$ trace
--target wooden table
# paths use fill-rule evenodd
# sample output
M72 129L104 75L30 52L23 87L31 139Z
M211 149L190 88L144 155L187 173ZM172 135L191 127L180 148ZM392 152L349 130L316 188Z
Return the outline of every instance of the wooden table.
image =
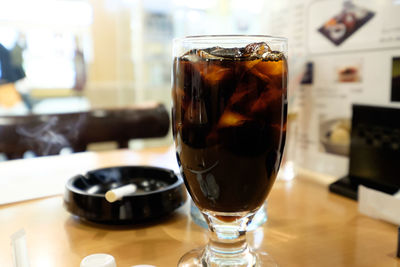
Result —
M358 214L356 202L328 192L326 185L302 173L291 182L277 181L268 200L268 222L262 227L248 234L251 245L262 250L266 250L283 266L400 266L400 262L395 256L397 245L397 228L393 225ZM12 255L10 243L10 235L22 228L26 231L28 249L31 267L67 267L78 266L83 257L93 253L109 253L115 257L118 267L127 267L139 264L149 264L161 267L175 266L180 256L190 249L203 245L208 240L206 231L192 222L188 216L188 205L183 206L167 218L150 224L130 226L105 226L83 222L69 214L63 207L61 195L0 205L0 267L12 266ZM64 165L76 166L99 167L134 164L152 164L167 152L167 147L136 152L126 150L96 153L87 153L52 157L34 161L34 165L40 165L44 168L50 164L64 166L63 173L67 170ZM0 171L5 168L9 171L13 168L18 169L33 165L32 160L0 163Z

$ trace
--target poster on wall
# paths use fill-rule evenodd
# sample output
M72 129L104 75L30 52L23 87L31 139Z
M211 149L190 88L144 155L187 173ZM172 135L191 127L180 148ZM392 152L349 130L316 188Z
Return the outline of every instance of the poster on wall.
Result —
M290 100L288 108L298 114L295 143L296 149L295 161L299 167L334 176L338 178L347 175L351 141L352 105L359 104L400 107L400 87L399 83L400 71L400 2L389 0L346 0L342 1L330 0L295 0L289 3L275 1L273 6L271 28L273 34L286 36L289 40L289 46L294 52L289 53L289 65L293 78L289 83ZM301 51L306 51L301 59ZM297 67L302 63L302 68Z

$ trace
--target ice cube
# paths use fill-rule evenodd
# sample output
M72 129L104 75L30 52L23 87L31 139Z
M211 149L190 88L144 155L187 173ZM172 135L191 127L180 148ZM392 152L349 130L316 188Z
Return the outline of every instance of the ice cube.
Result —
M231 105L242 104L242 105L249 101L250 99L255 98L257 97L257 93L256 91L257 87L249 83L250 84L239 84L235 91L230 98L229 103Z
M233 73L233 70L230 68L228 68L216 65L211 65L209 66L204 68L200 70L200 74L209 84L214 85Z
M260 59L258 60L254 60L246 62L245 66L251 74L266 82L271 83L272 80L281 79L282 79L283 75L287 74L287 69L286 62L282 60L278 61L265 61Z
M259 95L258 84L259 84L257 80L251 78L251 74L245 74L241 82L237 84L235 90L230 97L228 103L228 108L232 109L241 114L246 114L249 112L254 101L256 101ZM251 79L246 79L249 78Z
M223 78L231 73L233 74L233 70L231 68L223 67L221 62L224 58L215 56L209 53L204 50L195 50L197 49L186 52L182 57L183 60L182 65L185 72L184 78L189 80L185 84L185 86L192 84L193 80L196 80L199 73L203 80L204 79L207 84L214 85L220 82ZM215 60L215 62L211 63L208 61ZM184 62L188 60L190 62ZM188 65L183 64L187 63Z
M263 54L262 58L266 61L277 61L284 60L284 54L282 52L276 51L268 51L267 53Z
M210 49L204 49L206 50L200 49L192 49L184 54L181 58L184 60L186 60L192 62L197 62L203 59L204 60L220 60L224 59L224 58L210 53Z
M201 58L203 59L210 60L220 60L224 59L223 57L212 54L204 50L200 50L202 49L198 50L197 50L196 54Z
M263 81L268 83L271 82L271 78L268 72L267 73L263 67L264 63L263 61L262 63L256 64L250 69L250 73Z
M270 80L270 77L273 76L277 77L281 77L286 74L287 74L287 67L285 62L283 61L266 61L268 62L263 61L262 63L255 65L253 69L251 70L254 74L259 76L260 77L264 80Z
M201 58L197 53L197 51L195 50L191 50L187 52L183 55L181 57L182 60L193 62L198 62Z
M218 123L218 127L221 128L226 127L237 126L242 124L246 121L251 119L239 113L226 109L220 118Z
M265 113L269 106L270 107L273 103L277 103L281 105L282 93L282 91L276 88L272 87L267 90L261 93L259 97L253 102L251 109L251 113Z
M250 70L251 69L256 65L262 61L261 59L255 59L253 60L246 61L245 60L244 65L246 69L246 70Z
M256 58L263 58L264 55L268 54L271 50L267 43L263 42L258 42L260 43L252 43L248 45L244 48L243 54L245 57Z
M267 43L263 42L258 42L260 43L254 43L250 44L245 47L243 52L243 56L246 57L254 59L255 58L259 59L263 59L265 61L279 61L285 58L282 52L276 51L271 50L271 49Z
M207 49L207 52L212 55L218 57L226 59L230 59L243 57L243 48L228 48L216 47L212 47L214 48Z

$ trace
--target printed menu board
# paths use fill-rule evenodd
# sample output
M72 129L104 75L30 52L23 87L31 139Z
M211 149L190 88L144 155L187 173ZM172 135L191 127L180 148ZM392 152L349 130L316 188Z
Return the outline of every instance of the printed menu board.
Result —
M297 128L294 136L288 136L289 146L296 146L294 160L301 167L333 175L339 177L347 174L350 139L352 103L400 107L400 1L386 0L343 1L329 0L316 1L295 0L293 1L276 3L271 11L270 30L272 34L286 36L289 40L289 113L295 113L297 118L293 125ZM276 22L279 18L284 21Z

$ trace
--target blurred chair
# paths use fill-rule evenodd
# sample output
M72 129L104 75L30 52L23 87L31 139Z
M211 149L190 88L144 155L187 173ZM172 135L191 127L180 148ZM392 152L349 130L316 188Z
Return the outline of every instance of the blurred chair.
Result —
M113 141L117 143L119 148L127 148L130 140L142 138L163 137L168 133L170 122L168 113L164 105L160 104L156 105L115 109L95 109L90 111L84 112L57 114L34 115L20 116L0 116L0 153L4 153L8 159L12 159L23 158L25 153L29 151L33 152L36 156L55 155L59 154L64 149L69 149L75 152L80 152L85 151L88 145L93 143Z

